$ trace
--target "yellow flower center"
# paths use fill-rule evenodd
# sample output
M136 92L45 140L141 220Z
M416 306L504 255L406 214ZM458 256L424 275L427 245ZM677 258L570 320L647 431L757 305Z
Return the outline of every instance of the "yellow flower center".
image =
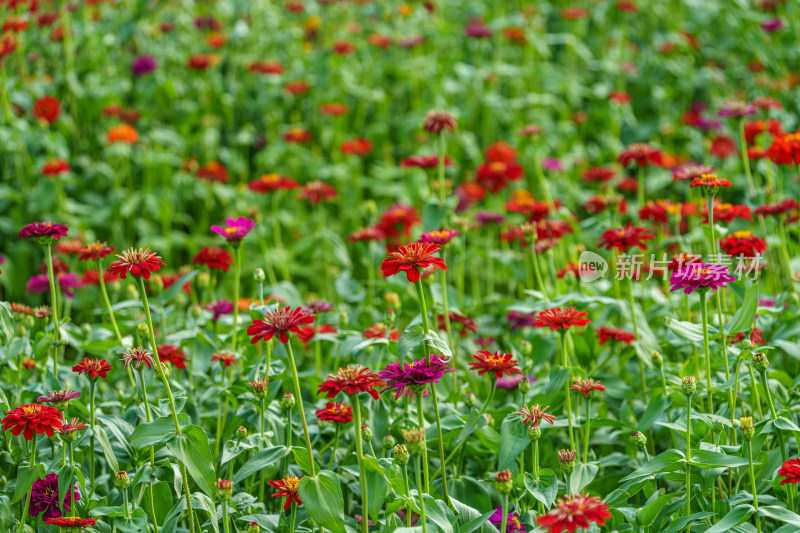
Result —
M738 239L744 239L748 238L753 234L749 231L744 230L740 231L736 231L733 235Z

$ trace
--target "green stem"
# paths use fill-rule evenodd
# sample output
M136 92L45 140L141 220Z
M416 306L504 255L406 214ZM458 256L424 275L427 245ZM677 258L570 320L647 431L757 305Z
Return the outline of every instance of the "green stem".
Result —
M330 457L329 462L328 469L331 470L336 453L337 452L340 435L340 431L341 425L338 423L336 423L336 433L333 448Z
M229 525L228 506L228 502L223 500L222 504L223 520L224 533L229 533ZM295 505L293 501L293 506ZM293 532L293 527L292 530Z
M570 443L570 449L574 450L575 448L572 415L571 409L570 384L570 379L566 379L565 384L566 406L568 418ZM560 337L561 351L564 364L569 370L571 377L572 371L569 362L569 358L567 350L566 335L561 329Z
M586 425L584 435L584 455L583 460L584 464L588 464L588 455L590 435L590 412L591 396L586 396Z
M420 462L420 458L416 456L415 462L417 491L420 499L420 516L418 523L422 524L423 533L427 533L426 524L426 520L425 505L423 497L424 491L423 493L422 484L420 478L421 473ZM422 461L427 462L426 444L423 448L423 454ZM425 466L427 472L427 465L426 467Z
M295 531L295 526L297 509L297 505L295 501L293 499L291 506L291 507L290 530L289 528L290 533L294 533Z
M708 329L708 322L707 301L705 292L701 292L700 296L703 330L705 361L705 368L707 387L708 410L710 414L714 414L713 401L713 397L711 385L711 370L710 353Z
M445 159L446 141L444 132L441 132L438 139L439 157L437 167L439 190L439 202L445 215L443 219L443 225L446 225L447 216L444 212L446 199L445 176Z
M747 365L748 370L750 377L751 388L752 392L752 396L751 403L755 403L758 410L760 419L764 417L760 399L760 395L758 391L757 383L752 369L752 365Z
M95 380L90 380L90 426L92 434L91 433L89 456L90 454L90 476L91 486L95 487L95 438L94 434L95 430L95 404L96 382ZM70 454L72 450L70 445Z
M54 327L53 348L52 352L53 356L53 373L56 378L58 377L58 353L60 334L59 330L58 307L56 285L56 281L54 273L52 257L52 245L48 243L45 247L48 277L51 295L51 300L53 323Z
M690 467L689 463L691 459L691 398L687 396L686 400L687 404L686 411L686 485L686 516L691 515L691 506L690 502L691 492L691 482ZM687 524L687 531L689 531L689 527Z
M640 337L634 299L634 294L632 278L632 273L628 278L628 289L629 303L636 341L639 341ZM644 364L641 357L639 357L637 352L637 358L644 397L645 403L647 400L648 390Z
M260 400L260 441L259 445L260 447L264 440L265 418L265 398L262 397Z
M770 412L774 422L778 417L774 405L770 389L769 388L767 378L766 369L760 371L762 381L762 385L765 391ZM787 455L785 443L780 428L776 428L780 445L781 457L783 463L787 460Z
M100 260L96 260L96 265L98 276L100 290L105 305L117 340L120 346L124 348L124 343L109 299L101 265ZM131 369L127 366L126 371L129 377L131 384L134 388L136 387L135 380Z
M240 283L241 259L241 242L238 242L236 246L234 272L234 293L233 324L232 353L236 354L237 347L238 327L239 305Z
M507 523L508 515L508 494L505 494L501 510L502 519L501 526L499 530L501 532L506 532Z
M409 480L408 476L407 463L403 465L403 476L405 492L406 497L410 499ZM410 527L411 509L406 505L405 527Z
M294 386L295 394L303 428L306 446L309 459L309 466L311 473L311 477L316 477L316 473L313 456L310 437L308 431L299 381L297 370L293 353L290 341L285 344Z
M751 483L751 487L753 498L754 507L756 511L754 514L757 530L760 533L761 529L760 518L758 514L759 505L758 504L756 484L756 479L754 473L753 461L752 456L752 442L750 439L747 444L748 452L749 471Z
M362 533L368 533L369 513L368 491L366 473L363 458L363 444L361 436L361 414L360 401L357 393L351 396L351 401L353 404L354 419L355 425L354 430L358 465L362 500Z
M546 288L543 281L536 251L537 232L535 228L532 234L533 238L533 242L531 245L531 256L536 282L539 289L543 295L546 302L549 302L549 299Z
M743 117L739 119L739 125L740 147L742 162L745 172L749 192L752 197L756 193L750 167L745 134L745 129L744 125L745 121Z
M21 518L19 531L25 532L25 525L28 514L29 507L32 496L32 487L28 492L23 509ZM29 458L29 465L32 469L36 463L36 455L37 439L38 435L34 435L34 436L31 440L31 448Z
M430 491L429 487L430 479L428 468L427 451L427 439L424 438L425 443L422 447L422 459L424 470L424 492L422 487L419 487L420 494L420 498L422 498L422 493L429 493ZM425 422L422 398L422 392L419 392L416 396L417 406L418 424L420 429L425 436ZM441 471L444 476L444 465L441 470Z

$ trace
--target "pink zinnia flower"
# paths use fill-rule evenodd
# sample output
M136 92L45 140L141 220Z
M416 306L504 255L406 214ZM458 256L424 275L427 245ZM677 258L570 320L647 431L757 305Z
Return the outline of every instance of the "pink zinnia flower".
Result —
M411 364L398 362L387 365L384 370L379 372L379 377L386 381L387 387L382 390L396 389L395 399L414 393L418 393L422 390L425 397L428 393L426 387L427 383L438 383L440 378L447 372L455 370L451 362L439 354L430 354L430 365L425 358L416 360Z
M228 241L234 243L240 243L250 231L256 226L256 222L253 220L243 216L236 219L230 218L226 219L226 227L221 227L216 225L211 226L211 230L222 236Z
M735 281L735 279L729 272L729 268L723 265L705 264L701 262L693 262L686 265L673 273L670 279L671 291L683 290L686 295L696 291L718 290L721 287L725 287L726 283Z

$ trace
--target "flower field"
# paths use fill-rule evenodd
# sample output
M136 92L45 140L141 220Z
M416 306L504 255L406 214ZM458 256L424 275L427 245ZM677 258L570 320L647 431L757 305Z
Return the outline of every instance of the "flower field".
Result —
M387 533L598 532L673 533L800 532L800 16L798 1L420 0L0 0L0 533Z

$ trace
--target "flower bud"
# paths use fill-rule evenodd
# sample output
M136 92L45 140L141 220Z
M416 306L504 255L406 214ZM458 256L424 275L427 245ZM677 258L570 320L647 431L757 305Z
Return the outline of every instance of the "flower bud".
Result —
M389 434L384 437L382 441L382 445L383 449L388 451L388 450L392 449L395 445L395 440L393 436Z
M230 500L232 496L233 488L233 484L231 481L220 479L219 478L215 485L216 495L219 500L224 502Z
M654 351L651 356L654 365L658 368L662 368L663 366L663 358L662 354L659 353L661 352Z
M528 356L532 353L533 348L531 343L527 340L523 340L520 344L520 350L523 355Z
M116 485L120 490L124 490L129 487L131 482L128 473L125 471L121 471L116 473L115 477L115 481Z
M248 432L246 428L242 426L240 426L236 431L236 437L238 440L242 440L248 437Z
M769 361L765 353L755 353L752 358L752 364L754 369L759 372L765 372L769 365Z
M171 376L171 366L169 363L165 362L160 362L160 365L161 371L165 379L169 379Z
M200 289L207 289L210 285L210 274L206 272L201 272L196 276L197 284Z
M27 357L23 357L22 362L23 369L24 368L28 370L32 370L36 368L36 363L34 359Z
M562 469L565 473L570 474L573 472L577 455L576 451L572 450L559 450L558 453L558 458L561 465Z
M633 444L640 449L644 449L647 443L647 438L641 431L636 431L631 434L629 441Z
M263 283L266 279L265 273L263 269L259 267L255 268L253 276L255 281L258 283Z
M295 405L296 401L294 395L291 393L285 393L281 401L281 404L284 409L288 410L292 409Z
M371 442L373 438L373 435L371 430L368 426L364 425L362 426L361 427L361 436L363 441L367 442Z
M22 325L29 329L33 327L35 325L35 321L34 317L29 315L25 315L22 321Z
M494 477L495 486L500 494L505 495L509 494L513 488L513 478L510 470L506 469L505 471L495 473L495 479Z
M7 479L5 475L0 474L0 491L4 490L5 487L7 483Z
M150 286L151 290L155 293L161 293L164 289L164 283L162 277L159 275L155 275L150 278Z
M531 424L527 429L527 435L530 441L533 442L538 441L541 437L541 427L537 424Z
M347 312L343 310L339 312L339 325L344 328L348 326L349 322L349 316Z
M743 438L748 441L752 440L754 436L754 423L752 417L740 417L740 429L742 433Z
M20 324L16 326L15 331L15 335L18 337L23 337L27 334L27 329L24 325Z
M740 348L743 350L752 350L753 346L752 340L748 339L743 339L739 344Z
M149 338L149 330L148 325L146 322L142 322L137 325L137 330L140 336L144 338Z
M521 393L526 394L530 391L530 382L528 378L524 377L522 377L518 385L518 389L519 389Z
M409 453L405 445L401 444L394 445L393 454L395 461L398 465L402 466L406 465L409 461Z
M387 294L383 297L387 303L392 309L396 309L401 307L401 302L399 297L397 293L392 292Z
M261 530L259 524L256 522L251 522L247 528L245 533L260 533Z
M128 284L126 285L125 285L129 298L133 299L137 299L140 297L138 291L137 286L133 284ZM121 284L114 284L117 285L123 285Z
M387 326L387 330L391 329L394 324L396 320L396 314L393 308L387 308L384 314L384 320Z
M403 437L406 442L409 453L415 457L421 455L426 446L426 438L424 430L417 428L413 428L409 430L401 430Z
M696 379L691 376L685 376L682 381L682 390L685 396L690 397L696 392Z
M191 307L191 316L196 319L201 317L203 313L203 309L199 306L195 305Z
M476 399L473 393L469 392L466 392L464 396L464 400L465 404L469 407L474 407L476 404Z

